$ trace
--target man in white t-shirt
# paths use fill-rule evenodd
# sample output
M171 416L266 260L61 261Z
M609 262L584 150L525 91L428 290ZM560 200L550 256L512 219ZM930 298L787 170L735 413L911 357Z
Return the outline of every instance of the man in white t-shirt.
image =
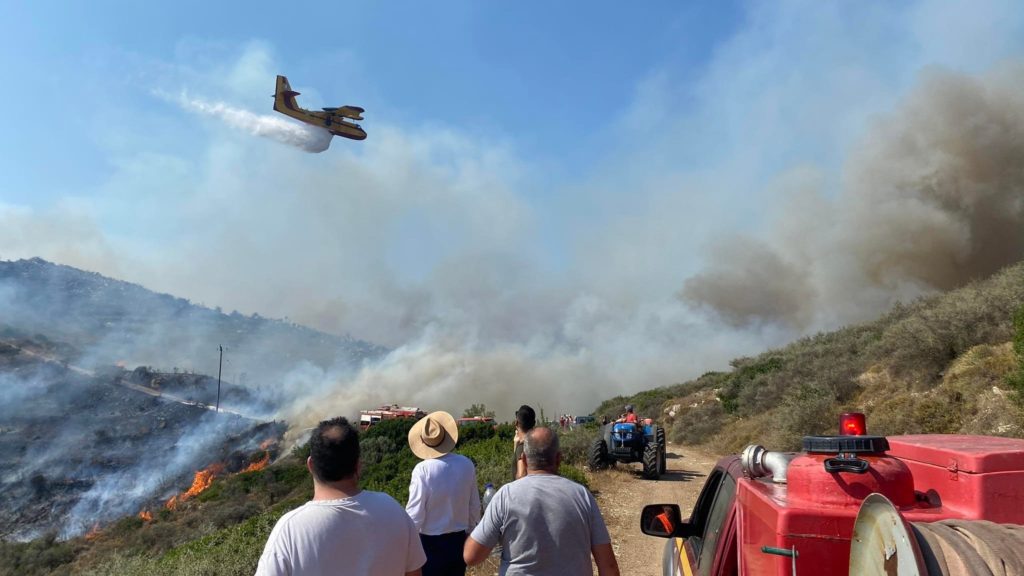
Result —
M314 498L304 505L285 514L277 523L271 533L257 568L256 576L322 576L342 574L357 576L396 575L419 576L426 560L415 525L398 502L387 494L361 490L358 485L360 464L359 434L343 417L319 423L310 438L311 452L306 464L314 481Z

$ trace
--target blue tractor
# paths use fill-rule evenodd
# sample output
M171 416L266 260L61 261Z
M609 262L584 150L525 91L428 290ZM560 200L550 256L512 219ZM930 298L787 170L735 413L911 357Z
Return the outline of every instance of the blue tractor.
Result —
M637 423L617 422L602 426L602 435L593 442L589 456L589 464L592 471L607 468L616 462L627 463L642 462L644 478L657 479L666 471L666 443L664 429L654 424L650 419L644 420L637 419ZM627 406L627 413L632 413L632 406Z

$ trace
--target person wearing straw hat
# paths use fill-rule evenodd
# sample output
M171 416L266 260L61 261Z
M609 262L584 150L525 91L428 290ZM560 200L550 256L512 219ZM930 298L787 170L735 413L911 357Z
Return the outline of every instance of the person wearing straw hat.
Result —
M466 565L463 559L463 547L468 533L480 520L481 508L474 464L469 458L453 452L458 440L458 428L455 420L447 411L432 412L415 423L409 432L408 440L411 451L423 461L413 468L406 511L418 529L427 560L422 569L423 576L465 574Z

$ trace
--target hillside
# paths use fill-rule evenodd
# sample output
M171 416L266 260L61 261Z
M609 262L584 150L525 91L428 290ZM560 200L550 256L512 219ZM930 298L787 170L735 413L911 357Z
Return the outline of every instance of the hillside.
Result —
M225 474L246 468L251 461L277 454L277 444L285 430L284 422L263 423L231 413L218 413L186 400L179 400L137 382L139 374L113 369L97 375L42 358L46 351L32 345L32 341L0 341L0 466L0 540L24 540L51 533L67 539L87 532L94 526L160 503L188 488L197 470L221 462ZM185 382L196 375L179 375Z
M665 422L673 441L692 444L709 444L716 452L734 452L753 442L775 449L797 449L802 435L836 432L838 413L850 410L867 412L869 430L878 434L927 433L961 433L1024 437L1024 412L1022 408L1024 348L1024 262L1007 268L989 279L897 307L875 321L811 336L754 357L734 359L730 372L710 372L692 381L604 401L595 413L617 416L626 402L637 405L641 413L655 415Z
M217 477L197 495L172 509L163 507L146 518L131 514L83 537L62 541L48 535L26 543L0 543L0 575L69 574L115 575L184 574L251 575L271 529L279 516L305 502L312 496L312 483L305 466L308 443L265 468ZM387 492L405 504L412 467L419 461L408 448L407 437L412 420L390 420L373 427L361 435L363 469L360 482L365 489ZM511 480L511 450L512 426L475 425L461 429L457 451L475 461L480 488L488 481L499 486ZM578 468L566 464L561 473L579 482L587 482Z
M734 359L731 371L707 373L691 381L604 401L595 414L616 416L625 402L634 403L642 414L657 415L668 427L673 442L707 446L712 453L733 452L754 441L776 449L795 449L802 435L834 432L838 412L855 409L866 411L871 432L882 434L938 432L1024 436L1024 264L1018 264L984 281L897 307L873 322L810 336L754 357ZM82 536L62 540L52 531L28 542L0 542L0 574L250 574L275 519L309 498L310 479L303 465L304 446L272 463L253 460L263 452L251 443L241 454L218 454L215 459L236 459L201 486L192 498L169 507L153 499L142 517L132 512ZM386 491L404 502L410 470L416 461L405 442L409 422L392 421L363 433L364 488ZM476 462L479 482L507 483L510 475L510 428L465 430L458 449ZM184 394L208 387L208 378L191 374L159 373L143 368L112 373L112 384L154 386ZM563 435L564 474L586 482L579 469L595 430L582 429ZM83 385L81 377L62 372L60 363L48 363L46 373L60 386ZM70 347L50 341L33 341L42 353L60 356ZM19 488L27 498L40 486L59 486L23 478ZM140 423L120 427L124 434L139 434ZM67 323L74 326L98 321L88 316ZM116 416L132 409L131 398ZM165 406L159 409L183 411L181 407Z
M129 366L150 365L169 371L175 368L216 375L218 367L218 346L226 347L224 379L270 388L286 373L304 361L323 368L357 368L363 361L384 355L386 349L351 337L331 335L288 322L204 307L170 295L156 293L138 285L109 278L97 274L35 258L27 260L0 261L0 337L16 335L62 343L64 359L88 366L103 366L120 362Z

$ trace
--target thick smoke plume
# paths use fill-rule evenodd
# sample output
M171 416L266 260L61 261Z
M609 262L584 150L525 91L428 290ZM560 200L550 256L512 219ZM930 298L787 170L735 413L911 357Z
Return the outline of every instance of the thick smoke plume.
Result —
M712 251L710 267L686 281L681 294L684 300L710 309L736 327L770 321L801 329L869 318L898 300L954 287L984 277L1024 257L1024 66L998 71L980 79L942 71L928 70L903 104L894 113L877 119L847 161L843 186L835 198L798 189L768 240L727 239Z
M253 135L267 138L302 149L308 152L317 153L327 150L332 140L332 134L325 129L289 121L281 117L255 114L249 111L233 107L221 102L209 102L183 94L178 100L184 109L218 118L233 128L245 131Z

